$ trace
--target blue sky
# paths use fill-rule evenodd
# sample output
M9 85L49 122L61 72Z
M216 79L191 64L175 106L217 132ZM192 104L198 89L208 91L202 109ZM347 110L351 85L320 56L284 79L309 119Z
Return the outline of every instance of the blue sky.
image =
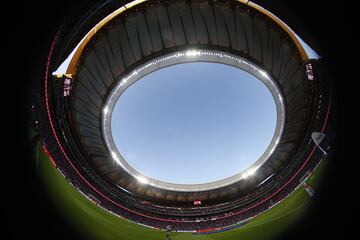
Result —
M213 63L198 62L181 64L161 69L144 77L128 88L119 99L115 106L112 117L112 132L114 141L120 153L131 166L146 176L167 182L187 184L204 183L219 180L233 175L248 167L261 156L269 144L275 131L276 121L276 107L272 95L263 83L250 74L230 66Z

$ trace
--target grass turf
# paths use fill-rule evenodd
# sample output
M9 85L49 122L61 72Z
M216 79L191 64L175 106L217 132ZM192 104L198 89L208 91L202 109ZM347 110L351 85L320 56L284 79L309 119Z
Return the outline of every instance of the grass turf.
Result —
M144 227L130 222L113 215L95 205L73 188L54 167L51 163L45 152L37 144L36 149L37 163L39 176L53 203L59 211L59 214L66 218L74 228L78 230L86 239L117 240L154 240L165 239L165 232ZM258 216L245 225L237 229L224 232L204 235L195 235L191 233L171 233L171 239L176 240L229 240L234 239L251 240L255 239L260 240L267 240L274 239L286 229L296 222L306 211L311 199L305 191L303 187L300 187L285 200L271 209ZM307 182L315 188L318 183L324 165L323 162Z

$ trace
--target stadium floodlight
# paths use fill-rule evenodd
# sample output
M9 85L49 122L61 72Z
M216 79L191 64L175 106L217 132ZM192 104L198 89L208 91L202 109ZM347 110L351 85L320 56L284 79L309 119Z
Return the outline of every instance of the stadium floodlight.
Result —
M186 56L190 57L194 57L200 55L200 52L195 50L190 50L186 51Z
M117 155L113 150L111 153L113 159L118 163L120 163L120 161Z
M105 107L103 111L104 113L105 116L107 114L109 110L108 107Z
M269 79L269 75L264 71L263 70L259 70L260 74L263 76L267 79Z
M136 178L140 183L144 184L148 184L149 183L148 179L142 176L136 176Z
M311 135L312 139L316 145L324 154L325 155L327 155L327 153L320 145L322 141L323 141L326 136L324 133L318 132L313 132Z
M251 168L243 174L243 177L244 179L249 177L253 175L257 170L257 168Z
M253 175L257 170L257 168L252 168L248 170L248 174L251 175Z

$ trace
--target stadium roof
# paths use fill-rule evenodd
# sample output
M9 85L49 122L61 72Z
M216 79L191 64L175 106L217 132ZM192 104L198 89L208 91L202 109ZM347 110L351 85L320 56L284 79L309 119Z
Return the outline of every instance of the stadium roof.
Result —
M53 137L46 139L46 145L55 156L54 161L67 178L87 196L91 195L103 207L132 221L154 227L161 228L170 223L176 224L176 230L202 229L204 223L208 226L229 225L256 215L280 201L298 186L297 178L303 175L316 149L309 142L311 132L325 129L330 106L320 82L309 78L314 68L298 38L280 21L267 11L248 1L220 1L212 2L200 1L135 1L125 5L96 10L93 21L95 26L75 50L65 75L60 78L55 77L50 81L51 74L59 65L51 65L53 52L57 52L57 60L66 58L62 53L61 44L54 43L49 55L48 72L44 85L46 112L49 121L46 132L52 132ZM246 70L260 79L270 88L276 102L279 118L272 144L254 168L228 181L210 186L195 187L171 186L143 178L126 166L113 146L107 130L108 124L106 116L111 112L112 97L117 97L131 83L138 79L138 73L155 71L158 66L162 67L180 62L197 61L201 60L224 63ZM66 39L65 45L77 46L78 35ZM193 200L200 200L207 204L194 208ZM315 110L322 117L315 118ZM94 21L102 16L102 21Z

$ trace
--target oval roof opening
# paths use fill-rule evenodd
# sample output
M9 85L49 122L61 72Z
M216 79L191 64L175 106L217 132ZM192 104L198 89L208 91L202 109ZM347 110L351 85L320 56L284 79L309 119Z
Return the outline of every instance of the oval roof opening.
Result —
M259 159L268 147L274 135L277 121L277 111L275 102L271 92L264 83L251 74L238 68L223 64L207 62L192 62L179 64L163 68L146 75L127 88L117 101L112 112L111 123L111 131L115 146L126 162L144 176L164 182L180 184L202 184L222 180L237 174L249 168Z

